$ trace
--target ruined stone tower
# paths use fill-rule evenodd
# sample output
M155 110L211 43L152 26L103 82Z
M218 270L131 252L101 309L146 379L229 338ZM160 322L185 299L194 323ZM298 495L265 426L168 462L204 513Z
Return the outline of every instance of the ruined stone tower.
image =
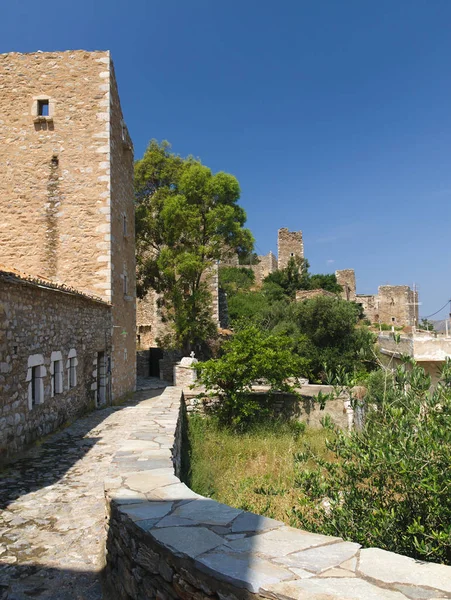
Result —
M344 270L337 270L335 273L338 284L342 286L342 291L341 295L343 299L350 301L356 301L356 284L355 271L352 269L346 269Z
M133 389L135 384L135 291L133 161L132 145L123 119L112 61L109 52L66 51L53 53L41 52L30 54L12 53L0 55L0 195L2 215L0 222L0 263L13 266L30 275L39 275L87 294L91 294L111 303L111 326L105 333L111 353L113 398Z
M280 270L286 267L291 257L295 257L304 258L304 249L303 244L302 231L291 232L286 228L282 228L278 230L278 269Z

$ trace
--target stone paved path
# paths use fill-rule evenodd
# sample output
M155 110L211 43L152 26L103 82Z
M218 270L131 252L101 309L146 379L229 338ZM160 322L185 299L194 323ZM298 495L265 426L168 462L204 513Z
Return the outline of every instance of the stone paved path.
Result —
M32 598L60 600L98 600L102 599L101 574L103 566L105 535L104 527L105 513L103 480L108 470L112 456L121 442L127 438L135 415L131 409L136 402L158 396L162 390L148 390L136 393L133 402L121 408L106 408L80 419L66 429L50 437L42 445L35 447L0 473L0 600L28 600Z

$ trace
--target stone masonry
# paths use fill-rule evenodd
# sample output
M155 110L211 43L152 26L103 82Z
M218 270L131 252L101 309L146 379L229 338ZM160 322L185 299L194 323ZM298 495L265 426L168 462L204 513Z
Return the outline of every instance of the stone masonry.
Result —
M108 367L104 361L110 350L111 306L104 302L61 287L57 289L50 287L43 281L28 281L15 274L0 271L0 460L13 454L88 410L107 402L109 393ZM33 402L32 385L37 385L41 388ZM70 356L76 380L70 382Z
M348 269L344 270L337 270L335 273L337 282L342 288L342 298L349 301L355 301L356 293L356 284L355 271L352 269Z
M64 52L11 53L0 56L0 197L2 212L0 227L0 262L35 276L43 276L58 283L63 283L89 295L94 295L112 304L111 344L112 376L112 394L115 399L135 388L135 277L133 179L133 149L122 115L112 61L109 52L68 51Z
M181 388L171 387L151 405L136 406L135 424L114 459L105 486L108 516L106 580L110 583L112 592L109 597L118 600L158 599L183 600L241 600L253 598L328 600L394 600L451 598L451 567L418 561L376 548L362 549L359 544L286 526L281 522L227 506L196 494L180 481L184 410L180 402Z
M296 231L292 232L285 228L278 229L278 269L281 270L287 267L289 260L293 257L304 258L304 251L302 231Z
M373 323L385 323L390 325L414 327L419 323L419 311L418 292L405 285L401 285L391 286L392 285L379 286L377 295L360 294L356 294L356 284L355 273L353 269L337 270L336 273L337 283L341 285L343 289L342 294L343 299L356 302L361 305L366 318Z

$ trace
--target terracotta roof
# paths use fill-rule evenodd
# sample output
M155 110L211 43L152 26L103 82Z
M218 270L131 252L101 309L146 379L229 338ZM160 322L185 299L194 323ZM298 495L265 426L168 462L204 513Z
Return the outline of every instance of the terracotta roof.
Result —
M0 278L7 281L40 287L82 297L90 300L108 305L110 305L110 303L99 297L82 292L70 286L50 280L44 276L27 274L12 267L7 266L0 263Z

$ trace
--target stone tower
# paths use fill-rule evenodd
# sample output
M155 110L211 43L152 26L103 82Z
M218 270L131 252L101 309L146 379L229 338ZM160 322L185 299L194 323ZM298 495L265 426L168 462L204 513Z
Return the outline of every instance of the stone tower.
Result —
M343 299L350 301L356 301L356 286L355 271L352 269L346 269L344 270L337 270L335 273L338 284L342 286L343 289L341 295Z
M105 332L105 340L109 339L112 364L112 395L117 397L133 389L135 384L135 269L134 246L133 159L132 145L123 119L113 66L109 52L66 51L53 53L41 52L30 54L12 53L0 55L0 107L1 115L0 138L0 198L2 215L0 225L0 263L13 266L32 275L40 275L111 303L111 329Z
M286 267L291 257L295 257L304 258L304 252L302 231L291 232L286 228L282 228L278 230L278 269L280 270Z

